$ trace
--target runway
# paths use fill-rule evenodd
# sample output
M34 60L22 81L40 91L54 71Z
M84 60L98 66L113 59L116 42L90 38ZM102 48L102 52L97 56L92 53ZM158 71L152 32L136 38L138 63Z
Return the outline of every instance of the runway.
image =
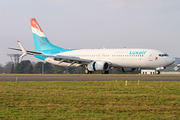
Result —
M135 81L139 80L144 81L179 81L180 83L180 77L164 77L158 76L160 77L140 76L129 76L131 77L127 76L0 76L0 81L16 81L16 77L17 77L17 81L21 82L30 81L105 81L122 80Z

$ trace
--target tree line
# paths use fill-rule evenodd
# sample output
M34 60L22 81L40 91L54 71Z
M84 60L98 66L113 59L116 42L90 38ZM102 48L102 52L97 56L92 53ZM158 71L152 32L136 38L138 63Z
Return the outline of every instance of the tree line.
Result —
M43 74L41 73L46 74L85 74L85 68L83 67L66 67L54 65L46 62L47 63L41 62L37 62L37 63L29 61L30 60L26 60L22 61L15 66L13 63L14 62L7 62L5 66L2 66L2 64L0 64L0 74ZM109 72L111 74L128 74L126 73L117 71L117 69L110 69ZM95 74L101 74L101 71L96 71L92 73ZM137 74L135 71L133 74ZM44 67L42 67L43 65ZM44 70L42 69L44 68Z
M43 74L41 73L48 74L84 74L85 68L81 67L74 68L70 67L66 67L54 65L46 62L47 63L41 62L37 62L37 63L29 61L30 60L26 60L22 61L15 66L12 62L7 62L5 66L2 66L2 64L0 64L0 73L3 74L1 73L8 74Z

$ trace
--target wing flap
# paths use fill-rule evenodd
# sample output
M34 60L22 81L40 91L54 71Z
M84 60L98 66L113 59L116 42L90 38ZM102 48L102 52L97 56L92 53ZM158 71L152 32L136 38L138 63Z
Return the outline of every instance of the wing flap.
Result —
M50 55L38 54L34 54L34 56L38 56L49 57L54 58L55 61L64 62L71 63L75 64L73 63L83 64L87 64L93 61L93 60L86 59L82 59L79 57L72 57L60 55L55 55L57 56Z

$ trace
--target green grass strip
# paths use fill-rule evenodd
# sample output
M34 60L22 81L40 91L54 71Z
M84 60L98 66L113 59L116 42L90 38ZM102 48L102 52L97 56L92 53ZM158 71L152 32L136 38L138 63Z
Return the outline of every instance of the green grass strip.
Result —
M138 85L138 81L128 81L127 86L125 84L126 81L113 80L115 81L101 81L71 82L0 82L0 119L18 119L22 120L27 119L39 120L43 119L76 119L80 120L101 119L134 119L132 120L147 119L151 120L154 119L180 119L180 82L151 82L139 81L139 87Z

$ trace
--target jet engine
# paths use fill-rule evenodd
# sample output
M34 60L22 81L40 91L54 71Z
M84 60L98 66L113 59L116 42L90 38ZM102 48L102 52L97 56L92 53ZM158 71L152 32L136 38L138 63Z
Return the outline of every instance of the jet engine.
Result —
M118 68L117 70L121 72L134 72L138 69L136 68Z
M107 62L101 61L94 61L96 62L92 62L87 65L87 69L90 71L108 71L109 69L109 64Z

